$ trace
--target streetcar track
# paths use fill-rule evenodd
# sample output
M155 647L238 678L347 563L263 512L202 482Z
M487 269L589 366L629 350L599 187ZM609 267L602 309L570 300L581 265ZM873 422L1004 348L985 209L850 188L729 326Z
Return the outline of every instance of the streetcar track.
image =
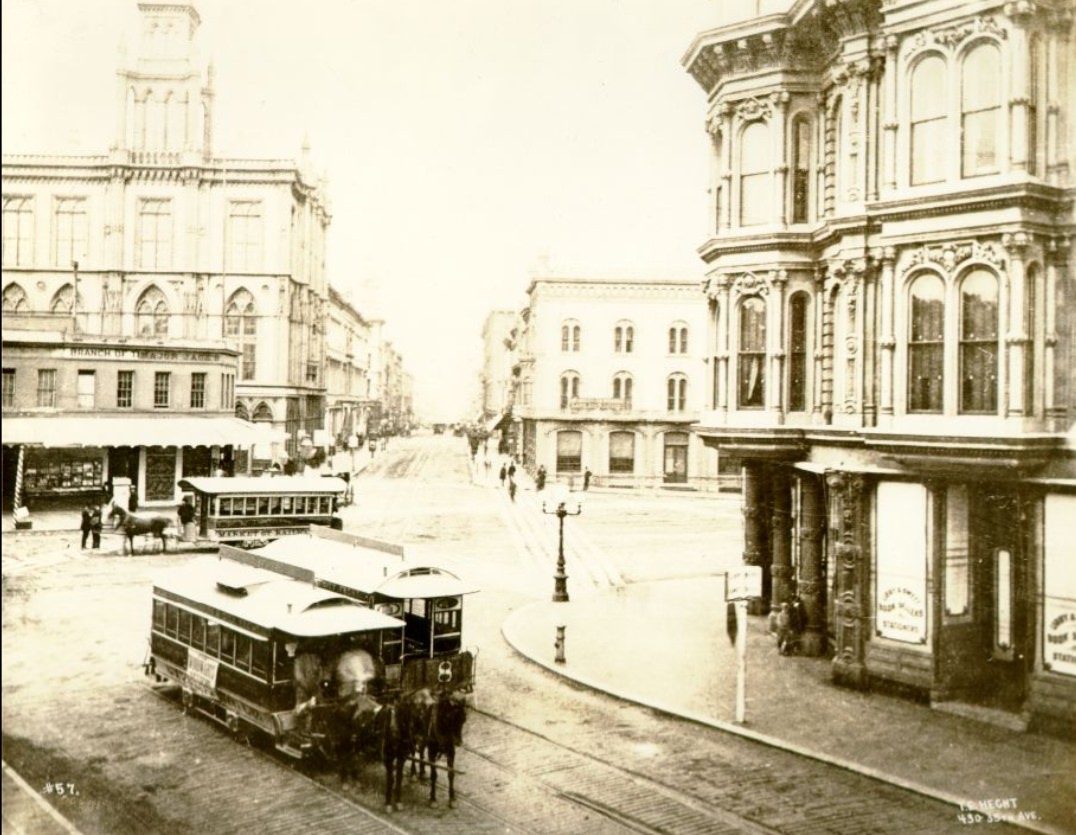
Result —
M730 832L754 833L758 835L777 835L779 831L753 819L714 806L682 791L638 772L569 745L558 742L537 731L472 706L471 712L541 740L546 744L609 769L639 785L648 788L669 800L707 817L713 822L729 828ZM479 757L511 775L537 784L566 801L588 809L637 832L659 835L667 835L668 830L655 827L623 810L619 810L576 791L564 791L542 777L520 771L465 743L463 747L470 754Z

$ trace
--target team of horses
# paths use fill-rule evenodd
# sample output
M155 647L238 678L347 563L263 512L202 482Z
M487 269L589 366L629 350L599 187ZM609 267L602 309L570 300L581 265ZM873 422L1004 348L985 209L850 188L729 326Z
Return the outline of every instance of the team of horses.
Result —
M386 811L400 810L403 779L408 762L411 776L423 780L429 766L429 803L437 803L439 761L443 756L447 775L449 808L455 806L455 748L462 743L462 731L466 718L466 696L445 686L427 687L407 692L389 691L382 686L384 670L379 660L362 648L344 651L327 671L316 657L296 657L295 674L298 704L295 712L309 734L318 741L323 759L336 764L342 784L359 781L365 760L375 758L384 767L384 799Z

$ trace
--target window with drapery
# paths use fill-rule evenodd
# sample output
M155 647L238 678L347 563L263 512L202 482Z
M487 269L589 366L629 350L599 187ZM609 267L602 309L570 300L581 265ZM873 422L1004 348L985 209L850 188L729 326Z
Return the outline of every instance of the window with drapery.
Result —
M560 409L567 409L572 399L579 398L580 382L580 378L578 374L573 372L569 372L562 375L560 379Z
M908 410L912 412L941 412L943 407L945 290L942 278L932 273L923 273L911 283L908 346Z
M769 127L765 122L757 121L747 126L740 135L740 222L742 226L763 224L771 220L771 160L769 134Z
M625 372L621 372L614 376L612 388L612 399L621 401L626 408L631 408L633 389L633 379L631 375Z
M985 43L973 48L963 60L961 86L962 177L970 177L998 172L997 140L1001 130L1000 51L993 43Z
M635 447L635 436L633 432L620 431L609 433L609 473L632 473L634 469Z
M740 408L760 408L764 407L766 344L765 302L759 297L747 297L741 304L739 322L738 381L738 404Z
M966 413L991 413L997 411L998 337L998 278L987 269L974 269L965 276L960 285L960 346L959 350L960 372L960 411Z
M806 406L807 360L807 315L808 295L803 292L796 292L790 300L789 344L789 391L788 402L790 411L804 411Z
M669 412L678 411L684 411L686 407L687 379L685 375L681 374L674 374L667 379L667 408Z
M947 77L945 61L939 55L929 55L918 62L912 72L910 100L911 124L911 181L913 185L943 181L944 173L946 138L946 87Z

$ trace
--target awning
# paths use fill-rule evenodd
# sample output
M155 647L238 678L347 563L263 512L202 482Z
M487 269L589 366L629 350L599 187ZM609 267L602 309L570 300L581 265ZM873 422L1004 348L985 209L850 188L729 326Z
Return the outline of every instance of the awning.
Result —
M255 424L231 416L199 417L162 415L158 417L82 416L61 415L5 418L0 429L3 445L24 445L53 448L62 447L175 446L218 446L231 445L248 447L256 443L283 442L285 433L267 424Z
M493 418L486 424L485 428L488 433L491 433L499 429L511 419L511 410L507 410Z

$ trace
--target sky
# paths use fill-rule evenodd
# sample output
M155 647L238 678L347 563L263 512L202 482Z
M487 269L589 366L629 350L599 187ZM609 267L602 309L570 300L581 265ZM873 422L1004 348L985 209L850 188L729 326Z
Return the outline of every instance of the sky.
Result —
M328 245L328 279L366 315L386 319L388 335L415 379L417 412L450 419L473 417L481 368L481 327L490 310L523 308L529 281L537 274L702 278L704 268L695 251L705 238L708 143L704 128L706 96L679 63L697 33L721 24L726 0L227 0L199 0L200 50L215 65L215 155L298 159L305 138L313 164L326 175L333 216ZM138 46L136 0L2 0L2 151L104 154L113 138L119 44L126 42L132 63Z

